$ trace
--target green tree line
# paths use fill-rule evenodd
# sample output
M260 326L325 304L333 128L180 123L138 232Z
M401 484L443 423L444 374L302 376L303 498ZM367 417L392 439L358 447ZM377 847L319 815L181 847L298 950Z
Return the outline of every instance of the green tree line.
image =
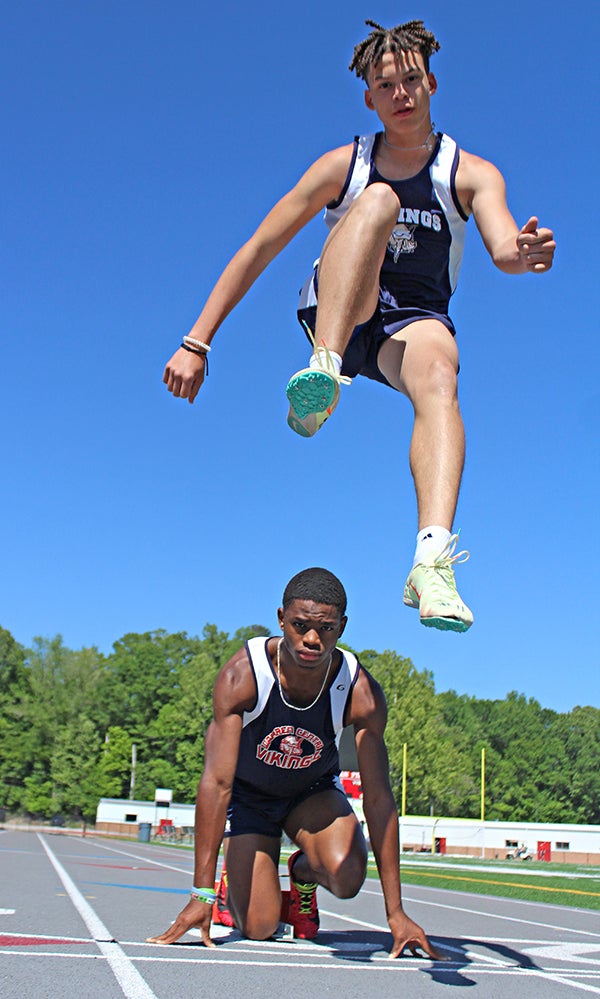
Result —
M135 798L153 800L155 787L171 787L176 801L193 802L203 764L204 735L212 715L212 689L217 672L249 636L269 634L259 624L240 629L232 636L207 623L200 638L161 630L122 636L106 657L95 648L67 649L60 637L35 639L31 650L20 645L7 630L0 628L0 805L10 813L46 818L58 813L68 818L93 820L99 797L129 797L132 744L137 748ZM365 650L356 654L381 684L387 697L389 716L386 736L394 795L401 804L404 743L408 745L407 812L476 818L480 815L481 749L486 748L486 819L600 823L600 710L587 705L562 713L544 708L534 699L512 691L502 700L484 700L450 691L436 693L433 675L392 651Z

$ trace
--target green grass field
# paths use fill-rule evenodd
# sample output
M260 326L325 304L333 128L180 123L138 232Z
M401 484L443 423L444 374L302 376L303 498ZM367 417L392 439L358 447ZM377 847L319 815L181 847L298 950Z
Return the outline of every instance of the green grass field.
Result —
M539 864L515 865L514 873L507 873L503 870L485 870L493 865L489 862L468 864L465 860L455 862L471 869L452 869L453 865L445 863L437 869L403 858L401 864L402 880L404 884L412 884L480 894L512 898L527 901L543 902L573 907L600 910L600 874L584 875L581 868L565 865ZM376 876L376 867L370 864L369 875ZM497 866L507 867L505 863Z

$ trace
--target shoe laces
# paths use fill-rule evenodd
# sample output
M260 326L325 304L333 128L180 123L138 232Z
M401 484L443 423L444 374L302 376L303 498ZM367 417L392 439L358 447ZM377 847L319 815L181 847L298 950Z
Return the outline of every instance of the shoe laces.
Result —
M457 594L453 569L453 565L465 563L470 557L469 551L463 550L455 553L459 535L458 533L451 536L445 546L432 563L423 563L423 566L431 570L432 577L430 584L434 589L442 589L444 584Z
M435 564L442 563L446 566L450 567L454 564L460 564L466 562L470 557L470 552L466 550L462 550L455 554L455 550L459 537L459 533L451 535L445 547L435 559Z
M311 915L314 896L317 888L317 883L311 883L301 884L295 881L294 882L294 886L298 893L300 902L299 907L300 913L303 914Z
M323 338L321 341L321 345L317 348L316 342L313 334L306 322L302 319L302 324L309 339L313 347L313 353L319 352L321 359L325 354L325 361L323 369L340 384L347 385L351 385L352 381L351 377L340 374L337 370L329 349Z

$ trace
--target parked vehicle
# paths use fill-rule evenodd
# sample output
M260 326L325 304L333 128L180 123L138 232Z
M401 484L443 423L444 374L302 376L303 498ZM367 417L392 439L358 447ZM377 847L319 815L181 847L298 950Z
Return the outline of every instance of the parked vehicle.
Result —
M523 842L521 845L507 852L506 859L509 860L513 860L530 861L534 859L532 854Z

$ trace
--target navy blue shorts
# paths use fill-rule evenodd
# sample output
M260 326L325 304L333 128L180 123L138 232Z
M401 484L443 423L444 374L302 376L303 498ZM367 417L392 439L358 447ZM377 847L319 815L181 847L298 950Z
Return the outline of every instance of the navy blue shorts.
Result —
M448 315L413 307L397 309L388 308L381 302L371 319L355 328L343 357L341 373L351 377L360 375L393 387L379 369L377 359L380 347L392 334L420 320L433 319L440 321L454 337L457 331ZM314 333L316 322L317 304L302 305L308 299L314 302L316 297L316 281L313 275L311 280L306 283L301 293L301 305L297 313L299 321L307 333L304 324Z
M242 781L235 781L227 814L225 837L230 837L246 834L257 834L281 838L286 819L293 809L311 796L327 790L337 790L346 799L337 774L329 774L320 778L297 796L289 798L274 798L262 794L253 787Z

